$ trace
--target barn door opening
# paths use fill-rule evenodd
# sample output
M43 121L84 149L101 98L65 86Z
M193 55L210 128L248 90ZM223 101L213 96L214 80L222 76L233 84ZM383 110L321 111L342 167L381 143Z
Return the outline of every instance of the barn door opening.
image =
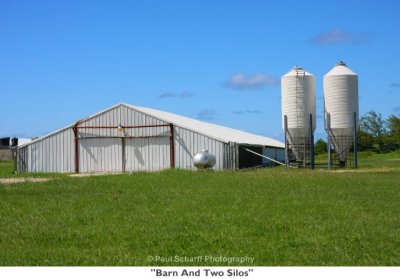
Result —
M260 146L244 146L240 145L239 148L239 169L249 168L259 166L263 164L262 159L261 157L255 154L249 152L244 149L245 148L246 148L260 154L262 154L262 147Z

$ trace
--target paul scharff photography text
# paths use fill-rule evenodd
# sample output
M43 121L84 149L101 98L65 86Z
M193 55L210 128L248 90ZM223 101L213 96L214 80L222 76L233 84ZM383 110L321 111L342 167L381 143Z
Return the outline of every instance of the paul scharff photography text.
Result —
M246 263L252 264L254 261L254 257L242 256L220 256L222 255L216 256L209 255L203 256L181 256L177 255L173 256L161 256L157 255L153 256L149 255L147 258L147 262L164 263L198 263L202 262L209 263L224 263L228 264L235 263L241 264Z

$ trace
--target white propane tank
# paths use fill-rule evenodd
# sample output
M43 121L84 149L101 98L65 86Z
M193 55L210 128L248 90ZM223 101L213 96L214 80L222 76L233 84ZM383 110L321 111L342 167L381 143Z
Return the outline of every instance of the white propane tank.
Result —
M199 169L208 169L214 167L216 163L216 157L212 154L208 152L209 151L204 149L200 152L194 155L193 160L195 166Z

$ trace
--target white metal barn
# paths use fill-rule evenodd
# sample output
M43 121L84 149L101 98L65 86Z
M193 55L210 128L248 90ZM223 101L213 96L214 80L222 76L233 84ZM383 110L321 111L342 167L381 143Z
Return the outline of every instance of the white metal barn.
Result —
M214 169L219 170L244 168L268 164L269 161L244 150L244 147L280 161L284 161L284 144L276 140L213 124L204 122L162 111L121 103L26 144L17 147L16 158L17 172L67 172L71 173L156 171L171 168L194 169L192 158L198 152L205 149L216 156L216 164Z

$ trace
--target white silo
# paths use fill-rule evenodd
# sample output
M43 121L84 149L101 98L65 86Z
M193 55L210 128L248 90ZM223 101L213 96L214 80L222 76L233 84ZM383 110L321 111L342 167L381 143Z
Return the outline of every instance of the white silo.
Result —
M353 144L356 145L356 134L359 127L358 119L359 115L358 106L358 75L349 69L346 64L341 61L335 65L333 69L326 74L323 81L325 114L325 128L328 134L328 139L332 144L336 152L336 155L340 165L344 166ZM357 164L355 159L355 166Z
M291 161L295 160L299 164L306 166L308 162L313 168L313 136L316 125L315 86L315 79L313 75L305 71L303 68L296 66L281 78L282 102L282 127L285 133L287 156L286 160L287 164ZM285 127L285 118L287 119L286 128ZM310 123L310 114L312 116L312 120ZM288 154L288 150L290 150L290 154ZM293 158L289 158L291 154Z

